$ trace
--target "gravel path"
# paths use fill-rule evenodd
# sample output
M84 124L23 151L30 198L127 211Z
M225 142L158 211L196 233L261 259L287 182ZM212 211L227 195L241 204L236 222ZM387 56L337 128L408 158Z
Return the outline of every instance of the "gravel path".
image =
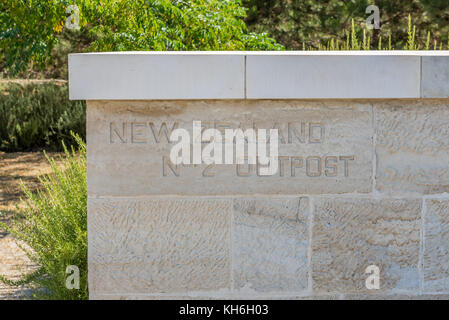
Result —
M16 280L20 279L22 274L30 273L36 268L28 258L23 250L19 247L14 238L8 235L0 238L0 273L11 280ZM11 299L22 299L29 295L29 290L25 287L11 287L0 283L0 300Z
M39 185L38 180L38 176L50 172L49 166L42 152L18 153L0 153L0 221L8 224L15 213L16 207L22 195L20 188L20 179L31 189L36 189ZM20 279L21 275L31 272L37 268L30 261L23 250L20 248L13 237L4 232L0 231L0 274L12 280ZM29 290L25 287L20 288L10 287L0 283L0 300L9 299L22 299L29 295ZM51 157L57 154L50 154Z

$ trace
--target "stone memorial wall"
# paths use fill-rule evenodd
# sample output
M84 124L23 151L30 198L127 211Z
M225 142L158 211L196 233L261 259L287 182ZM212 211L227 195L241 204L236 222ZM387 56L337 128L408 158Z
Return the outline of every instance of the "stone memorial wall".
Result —
M438 52L264 52L133 52L127 53L76 54L69 56L70 98L87 100L89 285L91 299L247 299L268 298L291 299L448 298L449 289L449 56ZM201 121L202 131L213 128L224 134L227 129L278 129L277 171L271 175L260 174L260 163L206 164L174 164L169 152L177 142L170 138L175 130L182 128L191 134L193 121Z

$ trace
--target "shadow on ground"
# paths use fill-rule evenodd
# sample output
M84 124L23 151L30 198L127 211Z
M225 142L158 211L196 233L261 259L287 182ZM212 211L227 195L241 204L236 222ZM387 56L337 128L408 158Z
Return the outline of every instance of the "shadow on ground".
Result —
M7 223L11 217L15 214L17 205L19 205L19 201L23 194L20 185L21 181L32 190L36 190L39 186L38 176L50 172L50 167L43 153L41 152L28 152L6 153L0 152L0 221ZM49 156L54 157L58 157L59 153L50 153Z

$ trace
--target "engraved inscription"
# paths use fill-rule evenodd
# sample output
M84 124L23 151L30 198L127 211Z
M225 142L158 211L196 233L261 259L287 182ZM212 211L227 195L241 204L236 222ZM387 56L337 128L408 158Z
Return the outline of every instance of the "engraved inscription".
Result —
M279 144L292 144L296 143L305 144L317 144L324 143L325 139L325 123L288 122L284 124L275 122L265 127L259 125L255 122L247 124L241 122L235 125L229 121L202 121L202 131L213 128L218 130L224 135L225 129L241 129L244 131L249 128L256 129L278 129L279 135ZM179 127L179 121L165 122L120 122L114 121L110 123L110 143L172 143L169 138L172 132ZM205 143L209 141L201 141Z
M196 195L277 194L366 193L372 191L373 127L372 104L331 101L322 102L291 100L223 101L193 101L128 101L88 102L88 128L89 144L88 169L90 173L88 192L94 195ZM275 145L267 132L273 129L277 131L278 154L274 159L277 169L270 175L265 175L267 167L266 157L272 154L270 147ZM179 154L185 161L173 162L171 151L180 144L180 139L175 139L178 128L191 135ZM254 129L258 154L252 155L254 136L230 135L226 138L226 132L237 132L238 128L244 132L249 129ZM222 137L221 146L210 148L219 133ZM215 161L210 162L203 160L204 154ZM201 141L194 140L194 128ZM193 127L194 121L200 125L200 130L196 131L198 126ZM245 162L237 164L238 160L244 158ZM222 162L217 161L221 156Z
M302 170L307 177L327 177L331 178L341 176L350 177L350 163L356 159L355 155L332 155L328 156L312 155L307 156L291 155L283 155L278 157L279 169L277 173L280 177L296 177L298 172ZM110 143L150 144L173 143L170 139L171 132L179 127L180 121L162 122L140 122L110 122ZM279 133L278 138L280 144L323 144L325 140L325 124L320 122L289 122L285 123L273 122L269 127L273 129L277 129ZM227 129L248 128L248 126L241 122L236 126L231 121L214 120L201 122L202 131L212 128L216 129L223 133ZM260 176L260 164L257 160L257 164L235 164L235 174L240 177ZM181 173L181 167L192 167L184 165L176 165L171 162L168 156L164 155L162 159L162 177L174 176L179 177ZM210 164L200 169L203 177L214 177L219 166L214 164ZM256 122L251 122L249 128L260 129ZM211 141L207 139L201 143L207 143Z
M178 127L179 123L176 121L168 125L164 122L157 124L150 122L123 122L119 123L114 121L115 122L110 122L110 144L117 143L171 143L169 138L172 132Z
M299 156L280 156L278 160L279 162L279 168L277 175L281 177L296 177L298 172L302 169L307 177L313 177L349 177L350 171L350 162L355 160L355 156L328 156L324 157L316 156L310 156L306 158ZM235 164L235 171L237 176L244 177L249 177L253 175L261 176L260 171L261 165L258 161L256 164ZM163 177L171 175L180 176L181 171L181 167L192 167L196 168L200 165L176 165L171 162L168 156L162 156L163 166ZM202 172L203 177L212 177L216 175L214 168L220 169L220 165L215 164L203 165ZM306 164L304 168L304 163Z

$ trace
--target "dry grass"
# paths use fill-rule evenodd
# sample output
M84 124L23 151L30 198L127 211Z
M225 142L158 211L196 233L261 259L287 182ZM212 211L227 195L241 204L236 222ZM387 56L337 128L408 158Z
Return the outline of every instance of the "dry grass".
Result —
M0 211L1 215L0 218L3 221L10 218L15 211L15 207L23 194L20 187L20 180L22 182L33 190L39 186L38 178L40 175L50 173L50 167L42 152L28 152L6 153L0 152ZM50 153L49 155L53 157L58 155L58 153Z
M53 83L57 85L63 85L67 84L67 80L55 79L0 79L0 91L4 89L9 83L16 83L22 85L27 85L32 83L36 84L47 83ZM4 92L1 93L5 94Z

